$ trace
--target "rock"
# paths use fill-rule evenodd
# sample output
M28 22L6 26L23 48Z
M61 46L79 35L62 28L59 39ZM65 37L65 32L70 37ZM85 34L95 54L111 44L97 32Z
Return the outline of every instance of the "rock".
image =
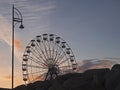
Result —
M28 84L27 86L25 85L21 85L13 89L16 90L120 90L120 64L117 64L113 66L111 70L107 68L99 69L94 69L88 70L83 73L71 73L64 75L59 76L56 78L52 80L46 81L39 81L32 83ZM0 90L12 90L10 89L4 89L0 88Z
M25 85L21 85L15 88L13 89L16 90L27 90L27 86Z
M49 89L50 90L67 90L58 82L57 82L53 84Z
M116 90L120 90L120 82L115 89Z
M69 89L72 90L78 90L76 89L81 90L79 89L84 90L105 90L104 83L105 78L103 77L109 72L111 71L107 68L103 69L94 69L85 71L83 74L80 75L82 76L69 78L64 81L63 87L64 87L69 90Z
M102 76L102 77L108 73L109 71L110 73L110 69L106 68L102 69L93 69L85 71L83 75L84 77L89 79L93 78L93 76L97 75L98 76Z
M62 75L60 76L55 79L55 81L59 82L59 83L63 84L63 82L71 78L77 77L81 77L82 75L82 73L68 73L70 74Z
M94 69L85 71L83 75L84 78L91 80L93 79L94 83L95 81L96 86L101 87L102 86L103 87L104 86L105 76L109 71L110 73L110 69L106 68L102 69Z
M37 81L37 82L29 84L28 83L27 90L46 90L51 86L51 82L49 81Z
M61 82L58 81L60 80L56 79L52 82L52 86L48 89L51 90L65 90L63 87Z
M87 83L89 81L84 79L86 78L78 77L73 77L75 78L71 78L67 80L63 83L63 87L71 89L69 88L78 88L78 87L83 85Z
M115 90L116 86L117 88L120 83L120 64L117 64L113 66L110 72L107 73L105 77L105 86L107 90Z
M111 70L112 71L120 71L120 64L117 64L113 65L113 66Z
M71 78L65 81L63 85L64 88L65 86L66 90L105 90L104 86L100 83L100 85L96 84L96 81L93 79L87 79L83 77L79 77L75 78Z
M102 87L97 87L94 82L93 80L89 80L87 81L81 81L83 82L77 81L78 82L74 84L72 84L69 88L68 86L66 90L106 90ZM77 78L75 79L77 80ZM73 81L73 83L74 83L74 82ZM75 84L76 84L76 85L75 86Z
M71 78L80 77L83 75L79 73L68 73L70 74L62 75L60 76L55 79L53 83L51 88L49 89L52 90L66 90L66 87L63 86L63 83L67 80Z

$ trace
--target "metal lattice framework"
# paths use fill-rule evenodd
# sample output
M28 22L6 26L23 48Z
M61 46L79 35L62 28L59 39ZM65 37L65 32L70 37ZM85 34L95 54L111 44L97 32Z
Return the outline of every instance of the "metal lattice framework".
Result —
M50 34L43 34L38 36L37 36L33 39L30 42L26 47L25 51L23 55L22 69L23 73L23 79L25 82L26 83L34 82L40 80L48 80L53 79L59 75L63 75L62 74L74 72L76 70L77 66L74 55L71 49L67 43L60 37L56 36L58 35Z

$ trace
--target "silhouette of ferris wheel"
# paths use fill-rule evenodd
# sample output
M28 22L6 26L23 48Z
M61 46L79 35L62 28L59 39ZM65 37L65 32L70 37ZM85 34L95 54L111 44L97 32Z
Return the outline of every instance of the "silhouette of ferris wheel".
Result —
M37 36L33 39L30 42L26 47L25 51L23 55L22 69L23 73L23 81L24 79L25 83L29 83L41 80L50 80L55 78L59 75L64 75L62 74L70 73L76 71L77 65L74 54L73 53L71 49L67 43L60 37L54 34L42 34Z

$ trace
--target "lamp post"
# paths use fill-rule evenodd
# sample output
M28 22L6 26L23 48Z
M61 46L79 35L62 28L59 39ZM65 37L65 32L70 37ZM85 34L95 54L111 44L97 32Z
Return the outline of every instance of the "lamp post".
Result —
M13 3L12 12L12 90L13 90L14 86L14 29L16 24L19 23L20 23L20 24L19 28L22 29L24 28L23 24L23 20L21 12L16 8L15 9L14 5ZM16 16L15 17L15 15L16 15Z

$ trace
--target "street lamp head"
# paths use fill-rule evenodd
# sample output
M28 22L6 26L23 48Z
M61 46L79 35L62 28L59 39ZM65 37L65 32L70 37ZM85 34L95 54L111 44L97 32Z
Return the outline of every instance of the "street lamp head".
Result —
M20 29L24 29L24 27L22 23L21 24L19 27Z

